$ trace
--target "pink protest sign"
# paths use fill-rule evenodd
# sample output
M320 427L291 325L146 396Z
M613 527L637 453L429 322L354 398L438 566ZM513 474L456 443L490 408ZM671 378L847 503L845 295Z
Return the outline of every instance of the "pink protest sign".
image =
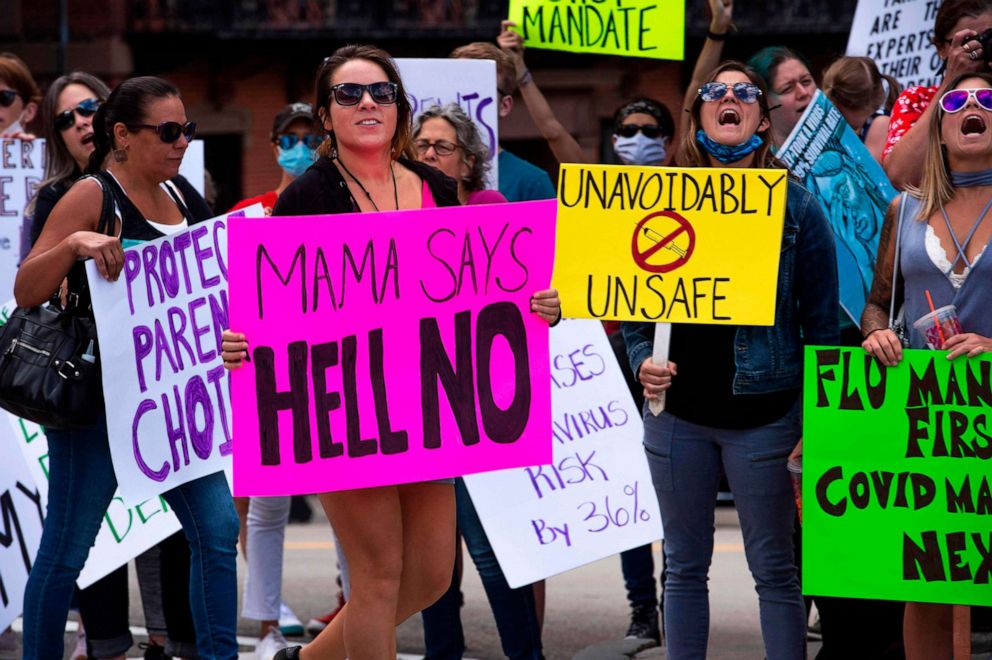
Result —
M251 361L233 374L234 488L237 495L263 496L321 492L413 482L550 462L552 455L548 325L529 311L530 295L551 285L556 201L346 215L229 219L230 328L247 336Z

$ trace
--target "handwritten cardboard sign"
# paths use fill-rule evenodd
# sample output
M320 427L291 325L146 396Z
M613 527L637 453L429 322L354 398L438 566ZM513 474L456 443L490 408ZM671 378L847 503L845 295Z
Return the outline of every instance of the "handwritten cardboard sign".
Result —
M435 105L458 104L473 121L483 142L489 149L488 160L491 166L486 179L486 188L498 189L498 114L499 98L497 94L496 69L495 62L490 60L455 59L447 58L399 58L395 60L399 69L415 117Z
M9 300L13 295L13 287L21 252L23 214L26 206L35 193L38 184L44 179L44 140L26 141L5 138L0 140L0 300Z
M893 76L905 87L912 85L930 86L940 83L938 72L941 68L941 61L932 42L933 30L936 14L941 4L940 0L859 0L852 23L846 53L850 55L864 55L874 59L882 73Z
M561 294L564 317L661 322L678 322L744 325L773 325L787 183L785 170L639 167L563 164L560 171L554 284Z
M430 480L495 469L549 462L551 455L547 324L528 311L531 293L546 288L550 280L555 203L547 202L311 217L230 220L231 327L247 336L252 361L234 374L235 492L240 495L279 495L330 491Z
M21 614L26 583L38 549L41 537L45 510L42 497L18 451L10 445L9 438L0 437L0 448L3 459L0 463L0 630L6 630L10 623Z
M988 417L992 399L992 357L947 361L945 352L906 350L900 366L886 369L859 349L808 347L805 355L803 502L803 586L807 594L969 605L992 606L992 431Z
M858 326L871 286L880 232L888 205L897 193L884 172L838 110L821 91L817 92L797 125L776 154L814 195L823 207L835 238L838 267L841 305L854 324Z
M220 355L221 333L228 325L227 224L231 218L222 216L196 225L185 231L125 250L125 265L117 282L106 282L91 261L86 266L100 341L102 371L112 455L120 492L126 505L136 504L184 483L226 468L232 452L229 379ZM262 215L261 206L257 204L244 212Z
M551 464L466 476L465 482L510 587L519 587L626 550L659 540L662 535L660 515L642 443L643 424L601 324L593 320L568 320L551 330L552 429L554 456Z
M685 0L601 0L594 2L560 2L556 0L510 0L509 19L515 22L528 47L583 53L677 60L684 59L684 38Z

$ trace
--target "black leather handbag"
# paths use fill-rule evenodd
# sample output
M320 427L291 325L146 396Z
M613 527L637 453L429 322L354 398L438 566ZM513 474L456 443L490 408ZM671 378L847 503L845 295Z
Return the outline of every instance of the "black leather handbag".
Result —
M17 308L0 330L0 407L16 415L50 428L61 429L87 426L96 422L104 413L103 385L100 365L96 323L93 316L83 262L76 262L68 276L69 290L64 303L57 291L47 304L29 308ZM114 226L113 201L105 185L99 231L112 235Z

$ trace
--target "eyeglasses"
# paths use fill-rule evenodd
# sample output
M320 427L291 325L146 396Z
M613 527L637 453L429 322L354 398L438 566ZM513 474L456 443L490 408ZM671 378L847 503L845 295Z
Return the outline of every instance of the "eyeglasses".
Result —
M420 154L426 153L432 146L438 156L448 156L454 153L460 146L444 140L440 140L435 142L431 142L425 139L419 139L414 142L415 149Z
M707 82L698 90L698 94L704 102L714 102L723 99L729 89L731 89L737 99L743 103L750 104L754 104L762 94L761 90L758 86L751 83L741 82L735 83L729 87L727 83L719 82Z
M616 129L616 134L625 138L632 138L640 131L646 138L655 139L662 135L662 131L660 126L652 124L644 125L640 125L630 123L623 124Z
M277 136L276 141L280 149L287 151L296 146L296 144L302 141L305 146L310 149L315 149L324 141L324 136L309 134L302 137L296 134L289 133Z
M377 82L372 84L346 83L335 84L330 88L334 99L340 106L353 106L358 104L367 90L373 102L384 105L397 103L398 89L398 84L393 82Z
M2 90L0 93L0 107L10 107L14 102L20 95L19 91L13 90Z
M56 115L53 122L55 129L59 131L64 131L75 126L75 115L77 114L84 119L93 116L99 108L102 102L95 98L90 98L81 102L74 108L70 108Z
M992 88L977 88L975 89L958 89L952 90L944 94L940 99L940 106L945 112L950 114L955 113L963 109L967 104L970 98L974 98L978 105L987 111L992 111Z
M157 125L143 124L132 124L127 126L129 130L144 129L148 129L156 131L160 139L164 143L175 143L181 136L185 137L187 141L192 141L196 133L197 124L194 122L187 122L184 124L172 121L167 121Z

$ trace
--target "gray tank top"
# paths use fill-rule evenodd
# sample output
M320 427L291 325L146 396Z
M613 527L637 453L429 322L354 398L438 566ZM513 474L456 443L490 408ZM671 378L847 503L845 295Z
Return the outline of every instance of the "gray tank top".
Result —
M953 303L956 307L963 332L971 332L992 338L992 254L986 254L979 259L960 288L956 289L946 274L938 268L927 254L925 241L926 237L927 221L917 219L921 201L908 194L904 194L906 208L900 235L900 267L904 290L905 317L911 348L927 348L924 336L912 327L914 321L930 312L924 291L929 290L936 308ZM957 254L948 254L949 260L954 262ZM992 223L992 214L983 221Z

